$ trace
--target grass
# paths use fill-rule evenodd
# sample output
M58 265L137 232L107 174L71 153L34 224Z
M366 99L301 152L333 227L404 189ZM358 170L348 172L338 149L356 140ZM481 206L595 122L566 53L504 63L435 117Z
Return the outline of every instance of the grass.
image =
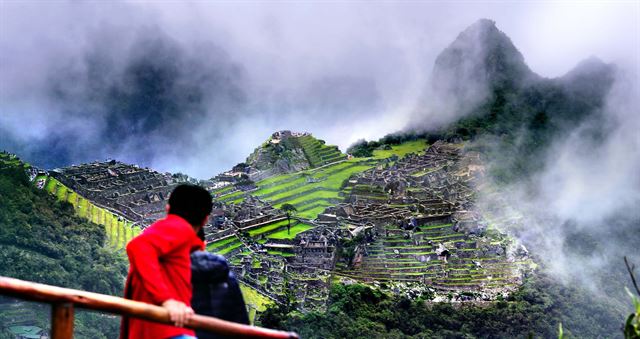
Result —
M264 296L254 289L247 285L240 283L241 292L242 292L245 303L249 306L248 309L250 321L252 325L254 323L256 311L261 312L265 311L268 305L273 304L272 300Z
M332 204L327 202L326 204L302 211L297 214L298 216L303 218L312 219L316 218L318 214L322 213L328 207L334 205Z
M221 195L226 193L229 192L235 188L233 185L227 185L227 186L213 190L211 193L214 197L217 194L221 194Z
M243 244L243 243L239 241L238 242L231 245L222 249L219 251L217 251L217 254L224 255L244 245Z
M231 237L216 241L210 243L206 245L207 250L212 251L216 249L214 248L220 248L230 243L238 240L235 236L231 236Z
M285 174L264 179L256 183L258 186L265 187L278 184L281 182L287 182L290 178L295 177L299 174L297 173L292 173L290 174Z
M259 228L254 229L249 231L249 235L252 237L256 237L257 236L271 231L287 225L288 221L286 220L282 220L275 223L265 225ZM297 221L292 221L292 226L295 222Z
M88 200L66 186L54 178L48 176L44 189L53 195L59 200L68 202L73 205L75 211L78 216L89 221L104 227L107 237L107 244L117 249L124 249L129 240L130 240L141 232L141 228L132 226L131 221L126 220L118 221L119 217L115 214L107 210L93 204Z
M274 250L268 250L267 252L268 254L280 256L285 257L294 257L295 255L294 253L290 253Z
M252 268L260 268L261 266L261 262L258 260L254 258L252 262Z
M392 145L392 150L373 150L373 158L378 159L385 159L390 157L396 155L401 158L410 153L416 153L424 151L427 145L426 140L416 140L403 143L399 145Z
M278 202L274 205L279 208L285 203L291 204L297 207L314 204L314 208L302 208L298 214L299 217L313 219L327 207L335 204L334 200L342 200L340 194L340 190L344 182L354 174L362 172L374 166L369 164L364 164L360 161L355 161L351 160L314 171L307 171L308 175L319 182L306 183L307 178L301 174L297 174L298 178L292 175L286 175L286 180L276 180L262 181L258 183L260 189L253 193L259 196L262 194L262 198ZM268 186L261 187L266 182Z
M273 239L293 239L298 234L313 228L313 226L306 224L302 223L298 223L298 224L292 226L289 233L286 229L272 234L268 236L268 238Z
M343 161L320 168L315 168L300 172L281 175L261 180L256 183L258 189L250 194L275 203L275 207L281 207L285 202L298 207L299 211L297 215L303 218L314 219L328 207L335 205L337 201L344 200L341 192L344 188L343 185L352 175L363 172L372 168L382 160L395 155L402 157L410 153L423 152L427 145L426 140L416 140L393 146L391 150L376 150L372 158L355 158ZM336 152L331 146L324 145L312 138L301 137L299 141L308 156L324 160L331 159L332 154ZM234 192L218 199L228 203L240 203L243 199L243 192ZM371 196L370 199L379 200L386 200L386 197ZM307 182L308 177L312 178L317 182ZM257 235L254 231L252 236ZM222 189L216 192L221 193Z
M243 196L245 192L241 191L237 191L230 194L228 194L218 198L215 198L216 200L228 202L229 200L233 200L235 198L241 197Z
M326 145L321 141L310 136L304 136L296 139L297 143L303 148L303 151L307 159L313 167L318 167L328 163L344 159L346 156L340 152L336 146Z
M346 168L340 172L324 177L318 173L318 175L314 175L314 178L321 179L321 181L307 184L303 186L278 194L269 197L269 199L273 201L282 199L307 192L315 188L324 188L336 191L334 192L336 197L338 192L344 181L348 179L352 175L364 171L373 167L374 166L363 165Z

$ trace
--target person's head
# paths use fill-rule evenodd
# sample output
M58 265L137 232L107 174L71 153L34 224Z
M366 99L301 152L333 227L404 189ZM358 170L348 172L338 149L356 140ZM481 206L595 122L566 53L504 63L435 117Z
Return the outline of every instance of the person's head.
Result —
M192 225L197 232L206 222L208 217L212 210L212 196L203 188L196 185L182 184L175 188L170 195L167 207L167 213L177 215L183 218Z

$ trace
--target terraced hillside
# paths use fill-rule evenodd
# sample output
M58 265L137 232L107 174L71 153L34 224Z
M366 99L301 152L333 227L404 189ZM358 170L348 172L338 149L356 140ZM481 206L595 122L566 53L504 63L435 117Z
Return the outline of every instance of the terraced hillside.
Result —
M348 269L343 262L335 268L338 275L362 281L393 281L421 283L445 291L481 291L488 288L501 288L510 289L521 283L520 269L524 269L530 265L530 261L517 261L516 257L505 261L506 246L516 246L503 235L491 230L482 238L473 237L453 231L453 225L449 223L427 226L407 237L407 233L394 226L386 225L386 235L377 239L367 247L366 254L358 264ZM446 256L438 251L439 243L446 248Z
M228 184L212 189L212 194L220 211L224 211L226 222L220 222L206 249L226 256L245 285L245 289L257 293L271 302L281 302L295 295L300 310L321 309L327 298L336 245L334 237L328 250L326 237L332 232L316 219L326 208L341 203L352 194L348 182L353 176L379 166L388 166L406 154L423 152L427 144L422 140L414 141L377 150L372 157L348 159L335 148L324 146L323 142L308 135L299 135L278 140L277 145L285 144L287 149L301 149L312 165L317 167L296 172L277 175L262 179L248 186L240 180L234 179L252 170L247 167L237 166L233 169L245 172L229 172L217 177L222 182L229 179ZM290 224L283 213L271 208L281 208L285 204L293 205L296 209Z
M255 181L282 174L299 172L300 171L319 167L340 161L345 160L347 156L339 151L338 146L332 146L326 145L324 141L316 138L308 133L302 133L287 131L277 131L270 138L252 152L247 158L244 165L225 174L232 176L246 174L251 180Z
M401 157L410 153L415 153L423 151L426 145L424 139L393 146L388 150L376 150L372 158L355 158L331 163L322 167L293 173L280 175L261 180L255 183L256 187L253 191L243 191L231 185L215 190L212 193L218 202L238 204L249 194L271 203L276 207L280 207L286 203L291 204L297 208L297 216L302 218L313 219L327 207L332 206L344 200L346 194L350 194L349 190L344 191L348 184L348 179L355 174L363 172L376 166L388 162L390 158ZM334 160L339 158L334 157L329 159Z
M300 137L296 140L302 148L306 157L313 168L316 168L327 164L332 163L346 159L346 155L342 154L337 146L327 146L324 141L315 138L310 135Z
M321 217L346 224L350 231L366 230L365 239L355 248L354 257L336 264L336 274L344 278L367 282L414 283L423 286L427 286L441 297L445 295L464 299L491 300L514 291L521 284L524 273L531 269L532 263L525 248L514 243L512 239L489 226L489 217L479 213L475 207L476 186L485 171L478 153L464 150L464 144L450 144L438 141L422 155L410 155L385 168L372 169L358 175L349 182L350 192L347 202L328 209Z
M79 216L105 227L109 240L109 245L114 248L119 249L123 249L128 241L141 232L140 227L135 226L133 222L127 220L122 216L94 204L67 187L54 178L50 177L38 176L36 181L45 180L44 189L62 201L70 202Z
M207 250L224 255L242 282L252 315L259 313L268 303L284 303L292 298L298 301L298 309L305 311L321 309L325 304L331 282L354 280L365 283L384 282L392 286L399 284L415 284L438 292L437 298L466 298L492 300L502 293L507 293L520 284L522 275L530 263L510 239L493 230L487 230L481 216L473 212L474 178L484 171L477 153L463 151L464 145L439 142L428 147L424 140L409 141L398 145L383 145L367 158L347 158L336 149L306 134L288 136L262 147L297 149L293 157L305 156L309 168L291 173L270 176L255 182L248 179L256 168L239 163L233 170L204 183L210 188L215 204L210 223L206 226ZM116 162L87 164L59 172L54 176L38 173L33 180L60 200L71 202L78 215L105 226L111 238L111 247L122 248L136 233L132 224L95 201L105 201L139 216L152 216L167 197L166 191L176 184L172 176ZM92 195L89 200L70 188L62 180L70 181ZM290 219L282 209L285 204L295 207Z

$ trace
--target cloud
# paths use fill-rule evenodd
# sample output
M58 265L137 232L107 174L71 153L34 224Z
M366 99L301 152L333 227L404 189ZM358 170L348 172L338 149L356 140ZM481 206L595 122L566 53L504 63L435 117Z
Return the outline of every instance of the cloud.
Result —
M591 45L574 31L562 30L563 34L535 35L541 28L529 16L541 17L547 12L562 13L567 9L532 4L464 3L375 3L308 3L124 2L3 2L0 18L0 147L13 151L37 165L52 167L112 157L164 170L185 172L198 177L209 177L241 161L275 129L306 130L344 149L358 138L374 139L402 128L421 99L436 57L464 28L482 16L495 19L529 58L534 70L544 75L547 70L568 69L584 57L584 49L592 54L612 55L606 51L625 51L619 46L630 46L634 34L614 34L628 27L629 5L615 4L602 21L594 17L583 25L603 27L614 38ZM549 58L558 56L557 50L541 50L540 43L571 46L567 43L578 38L582 40L581 49L563 50L561 63ZM157 79L151 82L140 73L147 71ZM552 21L543 28L553 32ZM152 82L160 87L148 89ZM149 95L150 102L140 99Z
M588 288L594 295L617 302L620 310L624 310L628 302L623 286L629 286L630 280L624 268L623 256L627 256L634 262L640 262L640 256L637 250L640 239L640 187L640 102L638 98L639 81L633 66L620 65L616 74L616 80L601 111L553 142L544 154L542 169L531 177L512 182L508 185L490 185L495 191L484 191L479 200L480 207L498 227L515 235L518 239L531 248L536 257L553 276L569 284Z

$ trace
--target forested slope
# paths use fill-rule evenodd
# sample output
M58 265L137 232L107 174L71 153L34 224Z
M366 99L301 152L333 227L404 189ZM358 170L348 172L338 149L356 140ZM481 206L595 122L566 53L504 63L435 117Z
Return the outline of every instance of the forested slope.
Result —
M72 205L66 202L61 202L46 192L36 189L29 181L22 166L8 166L0 170L0 275L49 284L121 296L127 267L125 258L104 246L106 239L104 227L89 222L76 216ZM82 338L111 338L117 336L119 318L85 313L78 315L76 322L76 336ZM6 301L0 304L0 324L6 326L11 319L20 318L13 315ZM41 324L48 313L44 307L31 307L31 312L26 312Z

